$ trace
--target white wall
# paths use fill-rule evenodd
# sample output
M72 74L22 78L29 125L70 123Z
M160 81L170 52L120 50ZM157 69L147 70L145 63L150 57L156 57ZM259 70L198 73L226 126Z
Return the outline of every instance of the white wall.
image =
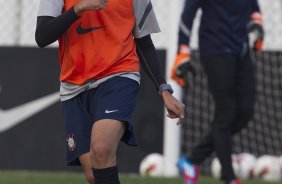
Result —
M0 39L0 45L11 46L15 45L26 46L31 46L35 45L34 36L34 32L36 24L36 17L38 4L40 0L0 0L0 5L1 9L0 16L0 32L1 30ZM259 0L265 22L266 39L265 40L265 49L270 50L282 50L282 37L281 39L282 31L282 0ZM175 22L171 22L171 16L178 14L182 11L182 8L175 10L171 8L171 1L176 2L182 2L182 0L152 0L153 5L163 33L153 35L154 42L157 48L170 48L171 45L176 43L170 43L168 39L172 33L170 33L171 27ZM193 30L191 46L196 49L198 44L197 33L197 28L199 23L200 13L199 13L195 21L195 25Z

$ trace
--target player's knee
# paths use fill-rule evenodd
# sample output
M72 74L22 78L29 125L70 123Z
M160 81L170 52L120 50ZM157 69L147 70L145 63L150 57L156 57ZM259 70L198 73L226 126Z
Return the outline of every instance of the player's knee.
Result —
M233 125L232 132L232 134L234 134L238 132L243 129L243 128L247 126L248 122L253 118L254 109L254 105L251 103L247 103L245 104L239 104L236 113L236 120Z
M107 145L103 143L95 143L97 144L92 144L91 149L91 153L92 159L96 162L108 162L112 160L115 154L115 151L114 151L112 146Z
M234 122L235 118L236 111L235 106L232 106L231 103L229 107L226 107L220 109L219 107L216 111L216 112L212 126L213 126L214 131L219 132L224 131L222 132L228 131L232 129L232 123Z

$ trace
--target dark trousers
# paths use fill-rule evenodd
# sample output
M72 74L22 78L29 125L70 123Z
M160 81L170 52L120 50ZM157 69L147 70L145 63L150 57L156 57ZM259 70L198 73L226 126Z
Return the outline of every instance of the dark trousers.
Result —
M225 56L201 57L201 61L208 78L209 89L215 102L215 115L211 125L211 128L206 136L202 138L200 142L192 149L192 153L189 157L190 161L195 164L199 164L203 161L215 151L219 159L222 166L222 173L225 180L229 181L235 178L234 172L232 168L232 162L231 158L232 148L232 135L238 132L247 125L248 121L252 118L255 98L255 69L249 55L242 57L235 57L231 55L227 55Z

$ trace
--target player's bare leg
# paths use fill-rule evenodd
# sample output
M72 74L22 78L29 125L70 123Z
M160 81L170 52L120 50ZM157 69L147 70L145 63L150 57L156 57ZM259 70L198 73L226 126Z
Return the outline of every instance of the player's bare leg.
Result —
M91 160L94 176L95 174L95 184L102 184L106 183L117 184L119 183L117 170L117 166L116 153L118 145L124 133L125 129L125 124L121 122L116 120L104 119L105 120L100 120L94 123L92 130L91 144L90 153Z
M94 178L92 170L91 158L90 157L90 152L89 152L87 153L86 153L80 156L79 159L81 164L81 168L82 167L86 178L89 184L94 184Z

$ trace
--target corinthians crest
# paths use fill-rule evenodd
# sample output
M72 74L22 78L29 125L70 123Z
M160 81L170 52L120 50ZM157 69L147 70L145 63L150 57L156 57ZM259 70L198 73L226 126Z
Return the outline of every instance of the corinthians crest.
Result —
M73 150L74 152L76 148L76 144L74 138L74 134L68 134L68 137L66 139L68 146L69 151L73 152Z

